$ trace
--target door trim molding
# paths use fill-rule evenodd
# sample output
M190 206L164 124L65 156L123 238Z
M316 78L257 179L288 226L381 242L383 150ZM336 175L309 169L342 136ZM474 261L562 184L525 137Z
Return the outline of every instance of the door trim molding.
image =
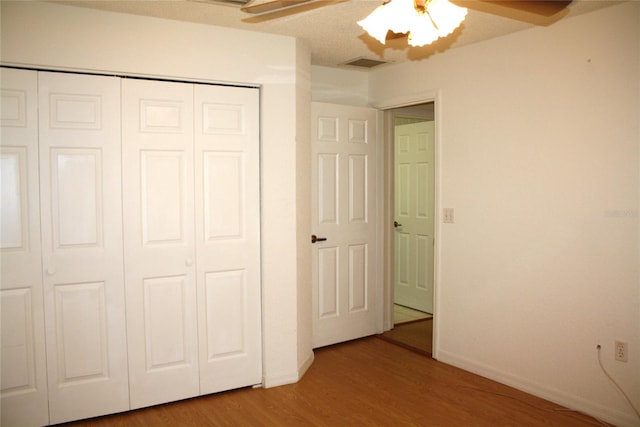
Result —
M384 115L382 137L383 153L382 158L383 166L382 173L384 181L382 187L383 194L382 201L393 201L394 181L393 173L394 159L393 143L394 135L393 119L395 115L392 109L419 104L434 102L434 119L435 123L434 144L435 153L434 236L435 241L434 248L433 343L432 357L438 360L439 338L439 318L440 308L439 299L440 291L441 229L442 225L441 218L442 194L441 182L442 168L441 132L442 126L442 95L440 89L436 89L403 96L393 97L376 102L374 106L382 111ZM383 314L383 330L390 330L393 326L393 279L394 275L393 260L394 251L392 234L393 230L385 225L392 223L394 214L393 203L385 203L382 207L381 231L383 247L382 251L383 281L382 298Z
M396 108L431 102L436 102L441 96L441 91L439 89L433 90L423 91L407 95L394 97L381 100L374 103L372 107L382 110L388 110Z
M99 71L88 69L73 69L65 67L39 67L15 65L7 64L0 62L0 67L7 69L14 69L41 72L53 72L66 74L83 75L92 75L108 77L115 77L123 79L134 79L143 80L162 81L178 83L197 84L237 87L250 88L261 88L261 84L237 83L231 83L219 81L199 79L192 79L176 77L164 77L157 75L152 75L129 73L107 72Z

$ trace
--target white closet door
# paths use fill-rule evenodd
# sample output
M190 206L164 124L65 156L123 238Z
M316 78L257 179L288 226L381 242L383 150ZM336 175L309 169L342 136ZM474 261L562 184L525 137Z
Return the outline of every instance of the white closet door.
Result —
M199 395L195 266L193 168L193 85L167 82L136 80L122 80L123 122L124 225L126 266L127 324L132 409Z
M48 421L42 273L38 176L38 162L37 73L33 71L6 69L0 70L1 99L0 120L0 256L1 264L0 268L1 376L1 388L0 425L7 426L46 425Z
M199 329L200 377L201 395L261 383L260 239L259 150L259 93L257 89L203 85L195 85L195 160L196 230Z
M48 73L39 73L40 149L40 182L47 352L50 406L50 423L56 423L129 409L124 296L122 234L120 115L119 79L110 77Z

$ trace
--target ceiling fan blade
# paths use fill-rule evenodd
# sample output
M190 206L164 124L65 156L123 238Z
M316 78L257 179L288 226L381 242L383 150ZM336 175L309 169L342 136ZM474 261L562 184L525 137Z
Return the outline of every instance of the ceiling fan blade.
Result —
M259 14L266 13L291 7L304 3L311 1L312 0L250 0L248 3L240 8L241 11L252 14Z
M273 3L272 9L264 9L260 12L247 12L252 15L242 20L242 21L248 23L262 23L291 16L295 14L309 12L321 8L349 1L351 0L252 0L255 1L260 1L264 4L269 3ZM283 8L274 3L285 3L286 4Z
M519 10L526 12L549 17L558 13L565 9L573 0L479 0L483 2L496 4L496 5Z
M569 6L573 0L449 0L458 6L481 12L516 20L530 24L542 26L548 26L561 19L569 13Z

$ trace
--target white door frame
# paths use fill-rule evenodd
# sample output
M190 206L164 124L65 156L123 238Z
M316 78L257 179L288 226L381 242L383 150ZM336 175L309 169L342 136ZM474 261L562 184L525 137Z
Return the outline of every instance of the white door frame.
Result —
M383 267L382 294L382 321L384 330L390 330L393 326L393 312L394 244L392 223L394 216L394 203L384 203L384 201L392 201L394 193L394 154L393 150L394 130L394 114L391 110L397 108L426 103L434 102L435 140L435 152L434 233L435 244L434 251L433 342L432 357L438 360L439 336L439 298L441 239L441 158L442 152L440 148L441 122L441 95L440 90L432 90L410 95L391 98L375 102L374 107L382 111L384 116L382 127L383 165L382 174L384 181L382 188L382 214L380 223L382 239L382 263Z

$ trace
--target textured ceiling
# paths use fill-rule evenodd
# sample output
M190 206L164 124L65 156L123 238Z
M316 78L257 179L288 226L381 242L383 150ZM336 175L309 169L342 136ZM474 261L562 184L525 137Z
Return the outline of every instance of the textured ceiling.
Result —
M390 40L384 46L365 33L355 22L365 17L380 4L383 0L318 0L307 3L303 6L264 15L251 15L241 11L238 5L210 0L68 0L52 2L74 6L220 26L298 37L306 41L311 48L312 64L333 67L343 67L345 63L360 58L380 60L396 63L407 61L417 61L427 58L437 52L522 30L537 25L553 25L554 21L620 3L616 0L575 0L565 11L543 22L535 14L517 13L503 7L472 1L468 3L469 12L465 21L452 35L429 46L417 48L408 46L405 38Z

